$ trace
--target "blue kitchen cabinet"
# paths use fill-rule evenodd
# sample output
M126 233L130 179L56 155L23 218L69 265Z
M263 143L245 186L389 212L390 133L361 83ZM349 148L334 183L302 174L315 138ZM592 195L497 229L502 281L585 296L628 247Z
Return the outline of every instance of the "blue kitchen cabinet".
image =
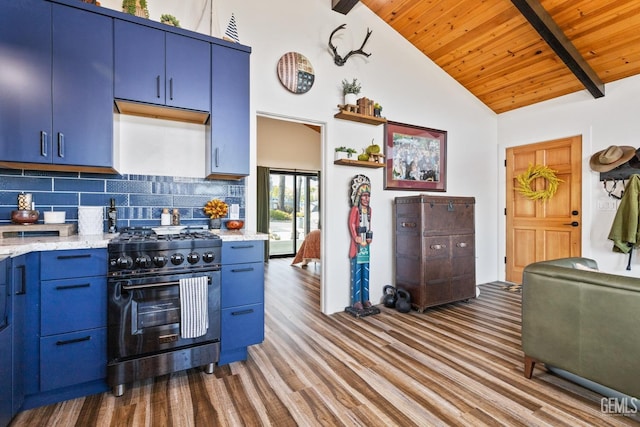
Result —
M207 176L227 179L238 179L250 174L250 139L249 135L250 123L250 49L242 45L234 46L230 43L225 45L212 43L211 67L212 73L211 112L210 123L208 127L208 140L206 158Z
M2 299L0 305L0 426L5 427L22 406L24 395L25 346L25 307L27 291L29 287L27 280L27 264L28 254L17 257L0 261L0 295Z
M219 365L227 364L235 361L246 360L248 346L263 342L264 336L264 241L226 241L222 246L221 299L221 349Z
M23 410L108 390L106 379L107 352L106 347L107 302L106 277L108 262L106 249L61 250L37 253L36 259L28 265L29 271L38 271L38 280L36 288L37 297L28 299L27 335L29 342L24 346L27 350L27 374Z
M14 415L18 412L22 406L24 400L25 390L25 382L24 373L26 369L25 346L26 335L25 330L27 299L29 293L33 292L34 276L28 270L29 261L33 258L31 254L25 254L11 259L9 274L9 278L12 294L12 305L11 318L13 325L13 360L12 364L13 374L12 409Z
M210 72L210 43L185 36L164 31L127 21L116 19L114 23L115 57L115 97L119 99L179 108L209 112L211 84Z
M0 49L0 115L2 122L0 136L0 162L83 166L112 168L113 164L113 19L83 10L39 0L22 0L18 2L2 2L0 9L0 38L9 49Z
M0 260L0 426L3 427L9 424L13 416L13 357L12 322L10 322L11 300L11 290L7 279L8 259Z

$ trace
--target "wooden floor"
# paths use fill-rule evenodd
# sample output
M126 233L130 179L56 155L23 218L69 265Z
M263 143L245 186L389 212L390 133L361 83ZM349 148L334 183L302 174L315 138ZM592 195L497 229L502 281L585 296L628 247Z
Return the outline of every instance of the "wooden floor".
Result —
M520 341L520 294L504 290L497 284L481 285L481 296L469 303L458 303L420 313L401 314L381 306L382 314L358 319L344 313L326 316L319 313L319 265L310 264L307 269L291 266L286 258L270 261L266 270L266 338L264 344L251 347L248 360L216 369L212 376L195 369L133 384L120 399L106 393L21 412L11 426L259 426L365 425L370 426L500 425L515 426L607 426L640 425L640 419L602 413L599 395L537 369L532 380L524 379Z

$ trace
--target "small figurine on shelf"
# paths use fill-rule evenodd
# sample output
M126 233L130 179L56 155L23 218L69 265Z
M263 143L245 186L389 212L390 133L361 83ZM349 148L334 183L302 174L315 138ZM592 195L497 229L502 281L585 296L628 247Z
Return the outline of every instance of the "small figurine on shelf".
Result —
M382 106L378 103L374 103L374 117L381 117Z

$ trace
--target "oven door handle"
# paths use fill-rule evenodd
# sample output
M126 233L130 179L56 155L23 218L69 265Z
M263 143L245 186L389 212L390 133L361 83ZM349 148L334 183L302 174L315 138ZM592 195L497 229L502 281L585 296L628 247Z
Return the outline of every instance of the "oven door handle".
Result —
M128 290L142 289L146 288L159 287L173 286L178 285L181 283L178 281L171 281L169 282L160 282L148 284L132 285L123 285L121 289ZM208 285L211 285L211 278L208 278Z

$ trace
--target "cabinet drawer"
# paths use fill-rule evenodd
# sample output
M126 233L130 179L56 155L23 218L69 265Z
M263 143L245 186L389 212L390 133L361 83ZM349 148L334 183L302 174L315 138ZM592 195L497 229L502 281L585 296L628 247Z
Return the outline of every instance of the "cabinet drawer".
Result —
M221 272L222 283L221 290L221 306L224 308L256 303L260 303L264 301L264 263L260 262L246 264L224 265Z
M438 236L436 237L427 237L423 238L424 250L424 256L428 258L450 258L451 244L449 236Z
M107 302L106 277L83 278L49 281L41 282L41 336L45 336L79 330L106 327Z
M46 251L41 253L41 271L40 276L42 280L60 279L72 277L101 276L106 276L108 265L106 249L97 249L95 250L78 250Z
M475 236L472 234L467 234L465 235L457 235L451 236L451 251L452 257L473 257L475 253Z
M40 392L106 378L106 328L57 335L40 339L41 354L40 361Z
M223 351L247 346L260 343L264 340L264 308L263 304L252 304L222 310L221 317L221 350Z
M229 264L246 263L257 262L264 262L264 241L238 241L236 242L223 242L222 247L222 264Z

